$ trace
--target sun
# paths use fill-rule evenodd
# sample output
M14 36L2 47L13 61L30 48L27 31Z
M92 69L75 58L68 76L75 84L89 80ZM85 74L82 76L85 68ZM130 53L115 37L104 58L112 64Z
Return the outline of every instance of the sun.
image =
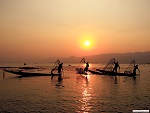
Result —
M90 41L86 40L84 43L85 46L90 46Z
M91 50L93 50L95 45L94 36L95 35L84 34L82 35L80 35L78 39L78 43L81 50L82 48L82 51L91 52Z

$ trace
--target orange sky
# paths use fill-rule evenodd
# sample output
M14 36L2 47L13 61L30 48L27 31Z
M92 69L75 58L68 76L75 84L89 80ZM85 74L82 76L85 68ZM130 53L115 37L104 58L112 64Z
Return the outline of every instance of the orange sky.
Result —
M59 57L80 56L84 56L97 54L110 53L118 53L142 51L149 51L150 39L150 0L85 0L11 0L0 0L0 52L2 57L9 56L16 57L21 56L31 58L36 58ZM87 40L91 41L89 46L85 46L83 42Z

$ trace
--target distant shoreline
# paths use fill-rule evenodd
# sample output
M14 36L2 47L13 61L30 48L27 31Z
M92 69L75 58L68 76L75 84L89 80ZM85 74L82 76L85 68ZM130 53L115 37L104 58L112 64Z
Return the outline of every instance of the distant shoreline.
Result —
M1 68L13 68L26 69L40 69L36 67L16 67L6 66L4 67L0 67Z

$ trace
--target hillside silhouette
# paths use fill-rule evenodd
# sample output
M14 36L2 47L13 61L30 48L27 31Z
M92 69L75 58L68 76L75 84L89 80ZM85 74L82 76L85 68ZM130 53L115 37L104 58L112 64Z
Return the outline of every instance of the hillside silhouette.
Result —
M0 61L1 63L4 62L10 63L11 62L23 62L40 63L52 63L56 61L58 59L60 59L62 62L67 63L78 63L80 62L82 58L84 58L91 63L107 63L110 59L114 58L118 61L120 62L118 63L126 64L130 63L133 59L134 61L135 59L136 63L143 64L150 64L150 51L146 51L148 52L138 52L130 53L132 52L126 53L113 53L101 54L86 56L77 57L73 56L67 57L51 57L43 59L39 58L30 59L20 58L16 58L8 57L10 58L3 57L5 58L0 57Z
M129 63L133 60L134 60L138 63L142 64L143 62L143 64L148 63L150 63L150 51L146 52L142 52L128 53L114 53L102 54L87 56L80 57L76 57L72 56L64 59L61 59L65 62L80 62L81 59L84 58L88 61L92 63L105 63L109 61L110 59L114 58L118 61L123 64Z

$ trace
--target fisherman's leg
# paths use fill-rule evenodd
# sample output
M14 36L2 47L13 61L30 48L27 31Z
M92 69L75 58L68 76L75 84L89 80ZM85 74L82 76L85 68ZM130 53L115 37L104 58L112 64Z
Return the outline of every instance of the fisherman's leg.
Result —
M53 73L51 76L51 81L53 78Z
M62 79L62 73L60 72L58 77L58 81L61 81Z

